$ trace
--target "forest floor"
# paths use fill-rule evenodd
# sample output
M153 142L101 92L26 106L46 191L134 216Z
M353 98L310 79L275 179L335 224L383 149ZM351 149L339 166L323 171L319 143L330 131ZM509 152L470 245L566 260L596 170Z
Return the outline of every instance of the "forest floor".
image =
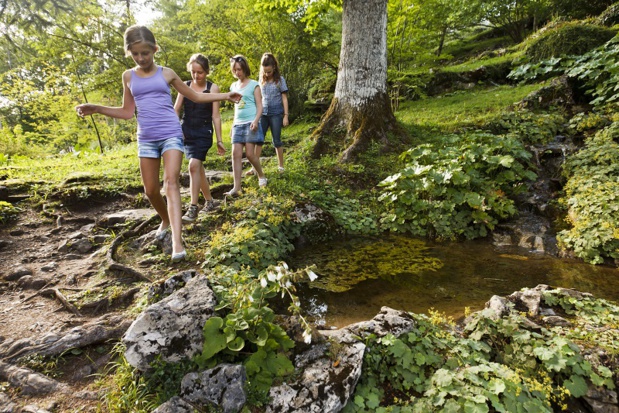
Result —
M34 209L25 209L16 220L0 228L0 361L7 360L3 351L18 340L28 339L37 340L47 335L62 335L74 328L113 313L121 315L125 319L133 318L122 305L104 306L74 312L71 307L72 297L85 297L98 291L98 287L106 282L101 278L104 271L106 243L95 244L91 250L79 252L68 250L62 247L79 233L85 233L103 216L132 208L131 199L121 198L116 200L90 201L76 209L63 208L62 217L55 220ZM84 412L107 411L101 404L97 382L105 373L113 354L114 341L68 351L62 355L54 357L31 356L18 360L17 365L34 369L63 384L64 391L48 395L23 396L21 389L0 380L0 412L27 411L40 411L26 406L33 406L52 412ZM69 307L56 296L47 293L54 290L60 291L68 299Z

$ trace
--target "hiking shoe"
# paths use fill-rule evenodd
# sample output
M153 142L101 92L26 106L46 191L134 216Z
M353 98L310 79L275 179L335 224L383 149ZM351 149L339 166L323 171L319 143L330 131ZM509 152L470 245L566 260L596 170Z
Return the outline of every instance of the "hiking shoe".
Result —
M281 173L284 173L285 169L284 167L280 166L278 167L278 171L281 175Z
M207 213L216 209L218 205L213 198L212 200L206 200L205 204L200 213Z
M197 218L199 211L198 206L196 205L191 205L184 215L183 214L182 221L185 222L194 222Z
M259 182L258 182L260 187L264 187L266 186L268 181L266 177L264 178L259 178Z

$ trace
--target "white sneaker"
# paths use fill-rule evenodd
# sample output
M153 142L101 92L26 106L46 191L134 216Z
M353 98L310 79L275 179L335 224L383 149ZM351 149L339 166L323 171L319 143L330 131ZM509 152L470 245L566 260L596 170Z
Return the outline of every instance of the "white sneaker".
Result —
M265 187L267 185L268 181L266 177L264 178L259 178L259 182L258 183L260 187Z

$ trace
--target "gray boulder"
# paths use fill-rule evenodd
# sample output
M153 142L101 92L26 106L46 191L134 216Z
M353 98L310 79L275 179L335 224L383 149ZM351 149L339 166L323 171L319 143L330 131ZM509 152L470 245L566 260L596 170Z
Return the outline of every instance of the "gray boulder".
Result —
M190 358L201 352L203 344L203 327L207 319L213 315L216 299L204 275L199 275L187 282L186 286L160 301L147 308L131 325L125 334L122 340L126 347L125 357L130 364L141 371L149 371L151 362L160 355L163 361L176 362Z
M183 400L194 405L206 406L213 405L217 406L222 409L224 413L234 413L239 412L246 402L247 398L244 389L246 378L245 368L241 365L227 364L220 364L214 368L198 373L189 373L183 379L181 385L181 396Z

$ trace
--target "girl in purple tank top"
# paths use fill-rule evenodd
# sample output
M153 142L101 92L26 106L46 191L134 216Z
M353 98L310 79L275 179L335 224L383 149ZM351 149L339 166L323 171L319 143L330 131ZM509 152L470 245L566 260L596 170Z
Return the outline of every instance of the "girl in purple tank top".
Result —
M205 103L226 100L236 103L241 96L237 93L197 93L185 84L173 70L166 67L157 66L154 61L154 55L158 48L155 37L145 26L130 26L124 33L124 42L126 56L131 56L137 66L124 72L122 76L123 90L123 102L121 107L112 107L93 104L84 104L76 106L77 114L82 117L96 113L119 119L132 119L137 109L138 133L138 152L141 176L146 195L162 221L156 232L156 237L162 241L171 228L172 238L172 262L185 260L187 254L181 238L182 214L179 181L183 152L183 137L180 122L173 107L170 91L170 86L174 87L178 92L195 102ZM159 174L162 157L164 161L164 185L168 205L160 193Z

